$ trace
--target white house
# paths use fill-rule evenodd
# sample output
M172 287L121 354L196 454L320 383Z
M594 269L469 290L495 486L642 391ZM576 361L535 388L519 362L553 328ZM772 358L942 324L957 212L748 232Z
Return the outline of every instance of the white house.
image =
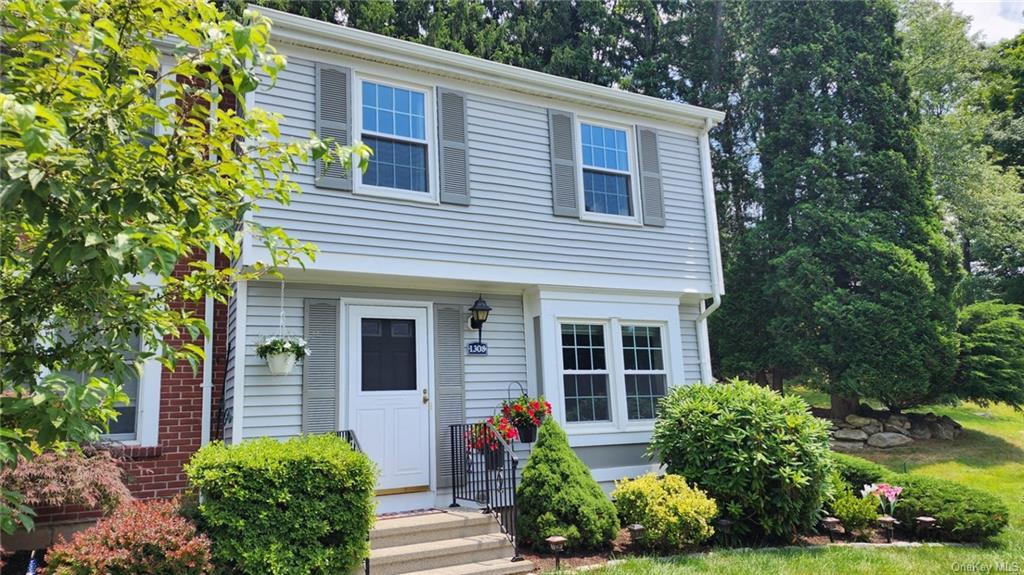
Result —
M668 387L711 379L705 316L717 306L723 287L707 133L723 113L530 71L262 8L274 21L272 43L289 61L275 86L268 83L248 103L281 114L283 137L305 138L312 132L344 142L363 141L376 152L366 173L304 164L293 177L303 190L289 206L267 205L252 217L319 246L320 254L310 266L285 270L284 294L276 280L242 283L229 307L224 435L228 442L350 429L380 469L379 510L390 511L442 506L451 501L451 444L448 425L484 420L511 394L545 395L578 454L602 483L641 473L652 466L643 455L652 430L655 403ZM307 338L312 353L287 376L273 376L254 350L261 337L277 334L282 302L288 332ZM468 325L469 309L479 297L493 308L480 333ZM266 249L248 242L239 265L268 260ZM470 354L467 345L482 338L487 354ZM528 456L529 445L516 444L521 460Z

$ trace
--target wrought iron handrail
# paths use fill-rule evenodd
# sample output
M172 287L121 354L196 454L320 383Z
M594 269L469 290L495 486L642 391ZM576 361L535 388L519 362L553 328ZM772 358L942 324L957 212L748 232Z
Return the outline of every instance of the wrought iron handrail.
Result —
M501 530L513 545L514 551L513 561L522 560L519 550L519 541L517 535L517 515L516 496L518 459L511 446L491 422L450 425L452 500L451 507L459 507L459 501L471 501L481 506L484 512L493 515L498 522Z
M354 430L349 429L345 430L340 430L336 432L336 435L346 440L350 445L354 451L362 453L362 450ZM364 558L364 575L370 575L370 558L368 556ZM367 536L367 541L369 541L369 533Z
M337 431L336 435L346 440L354 450L358 452L362 452L361 447L354 431L350 429Z

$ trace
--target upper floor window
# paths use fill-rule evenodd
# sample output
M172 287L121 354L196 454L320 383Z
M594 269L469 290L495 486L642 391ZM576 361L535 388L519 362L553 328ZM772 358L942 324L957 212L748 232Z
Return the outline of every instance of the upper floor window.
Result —
M581 123L581 134L584 202L585 212L630 217L634 216L631 186L629 139L626 130Z
M369 186L429 194L428 175L428 150L426 100L425 92L364 80L362 84L362 121L361 140L373 150L368 169L362 176L362 183Z

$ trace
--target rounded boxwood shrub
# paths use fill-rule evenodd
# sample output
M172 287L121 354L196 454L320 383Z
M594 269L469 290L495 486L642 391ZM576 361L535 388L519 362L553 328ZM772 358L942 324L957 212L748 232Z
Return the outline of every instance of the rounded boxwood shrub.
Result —
M879 502L875 496L859 497L847 486L842 491L830 505L832 513L840 521L846 532L859 540L866 540L868 536L868 530L875 525L879 514Z
M253 439L235 446L213 443L199 450L185 467L191 488L202 493L197 512L200 528L212 538L214 562L226 572L246 574L309 574L348 573L358 566L368 552L367 538L374 519L376 471L368 457L352 449L346 441L333 435L307 435L280 442L270 438Z
M682 475L713 497L725 517L733 521L736 534L757 538L792 539L798 532L811 529L817 521L824 497L829 491L828 477L832 467L826 422L811 415L805 401L795 396L784 397L766 388L738 380L733 380L726 384L677 386L663 399L649 450L666 465L669 473Z
M96 525L75 534L70 541L61 540L49 550L46 557L48 564L46 572L55 575L95 575L128 574L171 575L202 575L212 572L210 542L205 536L197 535L195 526L178 514L177 502L172 499L127 502L116 509L110 517L100 519Z
M701 490L688 486L683 477L670 474L660 478L651 473L633 479L618 482L612 494L621 524L626 525L637 523L646 527L639 535L637 543L645 549L668 551L679 550L686 546L702 542L713 535L714 531L710 523L718 513L717 504Z
M523 544L539 551L548 551L547 537L557 535L566 537L569 549L592 549L604 547L614 539L619 529L615 507L593 478L591 472L570 447L565 433L552 418L546 418L539 429L538 437L522 476L522 481L517 490L518 526L517 533Z
M865 485L886 482L893 472L881 465L865 459L840 453L832 453L832 458L837 471L844 481L852 489L859 492Z
M915 529L916 517L927 516L935 518L937 525L929 537L952 541L971 542L983 540L996 535L1008 525L1008 509L1005 503L996 496L949 480L914 474L897 474L889 478L890 483L902 487L903 491L896 505L894 515L906 529Z

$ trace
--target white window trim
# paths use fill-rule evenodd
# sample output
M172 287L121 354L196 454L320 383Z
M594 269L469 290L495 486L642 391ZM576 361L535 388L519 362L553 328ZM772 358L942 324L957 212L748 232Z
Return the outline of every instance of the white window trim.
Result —
M425 141L366 130L369 135L420 144L426 143L427 173L427 193L363 184L363 172L356 167L352 169L353 179L353 193L359 195L431 204L439 204L439 180L437 156L438 147L435 114L435 87L367 74L355 73L353 77L354 107L353 139L361 141L363 132L362 97L364 81L415 91L424 94L424 117ZM354 156L354 167L358 165L358 157Z
M136 423L135 438L123 439L121 434L105 434L101 438L127 446L135 446L150 447L159 445L159 424L162 370L163 366L158 360L151 358L144 363L143 370L138 383L138 391L136 401ZM147 346L142 342L141 351L147 351Z
M620 348L620 358L622 358L622 396L624 423L628 426L635 424L640 426L644 429L650 429L649 423L656 419L642 419L630 420L628 416L628 398L625 385L625 375L665 375L666 393L668 392L671 378L666 346L668 340L667 335L668 325L664 322L638 321L630 321L624 320L619 323L618 343ZM640 369L628 370L625 366L624 347L622 343L622 330L623 326L636 327L654 327L659 329L661 346L660 351L662 358L662 370L638 370Z
M621 329L623 325L659 327L661 331L663 364L666 377L666 393L672 386L672 378L673 368L669 346L675 339L668 337L672 322L656 320L559 316L556 320L556 348L557 380L554 387L560 412L558 418L569 434L610 434L626 432L650 432L653 428L655 419L637 420L628 420L625 384L625 375ZM608 381L609 409L611 421L583 422L571 422L566 419L564 381L563 377L567 372L564 367L561 334L562 326L568 324L603 325L605 336L606 367L609 375ZM568 373L588 373L571 370Z
M577 144L577 180L579 215L580 220L634 226L642 226L639 187L638 155L636 149L636 140L635 131L632 125L619 123L596 117L576 114L575 137ZM582 127L583 123L599 127L622 130L626 133L627 143L627 156L629 163L629 190L632 215L626 216L587 211L585 203ZM595 170L619 173L625 176L626 172L615 170L604 170L600 168L594 168Z

